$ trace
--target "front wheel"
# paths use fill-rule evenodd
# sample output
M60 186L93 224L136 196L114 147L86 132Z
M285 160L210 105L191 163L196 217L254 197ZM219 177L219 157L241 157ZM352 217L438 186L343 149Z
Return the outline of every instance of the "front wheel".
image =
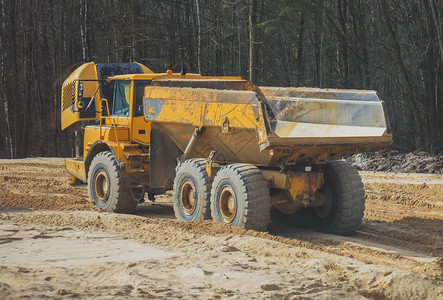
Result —
M268 184L265 180L261 172L257 167L247 164L231 164L220 169L215 176L211 192L211 210L212 218L217 221L248 229L260 231L265 231L270 221L270 194Z
M100 208L106 211L121 213L130 213L134 211L138 203L131 197L129 189L123 182L116 159L110 151L104 151L96 155L93 159L90 166L88 174L88 182L87 182L89 198Z
M364 215L365 205L365 194L361 178L357 170L349 163L345 161L330 161L325 164L324 175L325 182L320 191L325 195L325 205L318 207L312 209L315 221L315 228L320 231L342 235L348 235L356 232L361 224Z

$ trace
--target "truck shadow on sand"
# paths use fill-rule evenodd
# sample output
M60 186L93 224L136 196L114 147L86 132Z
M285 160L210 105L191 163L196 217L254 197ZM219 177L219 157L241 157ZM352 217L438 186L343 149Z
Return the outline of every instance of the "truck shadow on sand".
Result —
M149 218L158 218L175 219L175 216L174 211L172 205L163 203L152 203L148 204L138 205L135 214L136 215Z
M443 235L441 235L441 228L443 228L443 220L435 219L425 219L414 217L406 217L392 222L364 220L360 228L354 235L342 236L327 233L319 232L314 229L314 225L309 219L309 214L303 213L297 216L285 217L280 214L273 211L268 233L274 236L308 242L312 244L324 247L346 247L346 245L351 245L373 249L384 252L423 259L431 259L437 257L443 257ZM171 204L162 202L139 205L135 214L142 217L151 218L160 218L175 219L174 211Z
M313 226L298 226L295 224L290 224L274 217L272 222L269 227L269 234L291 239L295 239L308 242L316 245L334 247L346 247L346 245L351 245L374 249L378 251L410 257L424 259L430 259L438 257L443 257L443 237L441 234L441 228L443 228L443 220L433 219L425 219L413 217L405 217L399 220L391 222L381 221L372 221L364 220L358 231L354 234L346 236L342 236L315 231Z

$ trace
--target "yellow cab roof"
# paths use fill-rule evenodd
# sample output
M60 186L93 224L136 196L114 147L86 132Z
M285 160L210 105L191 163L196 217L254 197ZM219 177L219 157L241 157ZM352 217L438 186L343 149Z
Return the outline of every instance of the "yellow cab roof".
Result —
M182 75L179 73L168 74L164 73L145 73L143 74L133 74L117 75L109 78L109 80L142 80L165 79L210 79L233 80L242 80L242 77L234 77L212 76L203 76L199 74L189 73L185 75Z

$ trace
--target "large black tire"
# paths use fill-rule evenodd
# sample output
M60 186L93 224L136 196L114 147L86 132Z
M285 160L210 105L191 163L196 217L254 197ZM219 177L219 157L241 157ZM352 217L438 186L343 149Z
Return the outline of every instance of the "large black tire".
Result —
M320 191L326 195L326 205L312 209L315 221L315 228L320 231L341 235L348 235L356 232L361 224L364 215L365 205L365 194L361 178L357 170L348 162L341 160L339 161L330 161L326 163L324 170L324 178L325 182Z
M230 164L220 169L215 176L211 192L211 212L213 220L230 224L234 226L260 231L266 231L270 221L270 193L268 185L259 169L255 166L248 164Z
M206 159L189 159L184 162L178 167L174 181L173 190L173 206L176 218L181 221L205 220L211 218L209 200L212 181L212 178L208 176L206 169Z
M100 208L106 211L120 213L134 213L137 203L131 196L129 189L124 183L115 156L109 151L105 151L97 154L93 159L90 166L88 174L88 182L87 182L89 198Z

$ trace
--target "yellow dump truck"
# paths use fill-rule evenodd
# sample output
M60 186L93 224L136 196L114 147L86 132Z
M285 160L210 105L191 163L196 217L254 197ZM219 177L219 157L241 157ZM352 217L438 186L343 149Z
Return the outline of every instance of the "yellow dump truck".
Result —
M248 229L266 230L270 220L271 208L281 215L297 217L297 212L303 209L318 230L339 234L350 234L356 231L361 223L365 206L364 189L358 172L347 162L333 159L342 155L362 152L369 148L384 147L391 144L392 138L384 104L375 91L369 91L299 88L261 87L239 77L214 77L195 74L155 73L139 63L91 63L80 66L63 83L61 101L61 125L63 130L76 123L75 157L66 161L66 169L73 177L72 184L80 181L87 184L89 197L100 208L107 211L129 213L147 198L155 202L155 196L173 189L173 206L177 219L184 221L211 219Z

